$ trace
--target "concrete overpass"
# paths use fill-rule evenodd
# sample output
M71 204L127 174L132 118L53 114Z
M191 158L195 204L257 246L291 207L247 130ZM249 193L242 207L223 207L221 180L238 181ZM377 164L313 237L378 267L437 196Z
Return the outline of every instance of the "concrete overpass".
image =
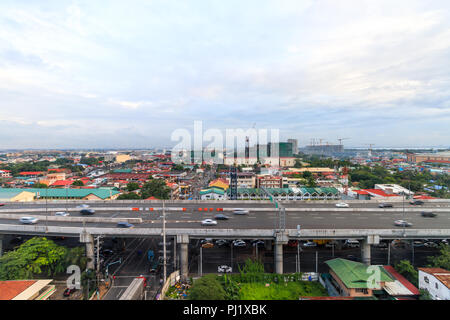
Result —
M394 202L394 208L380 209L377 202L369 201L348 202L351 208L335 208L336 201L288 201L284 204L286 208L286 230L277 230L277 213L272 204L265 201L226 202L210 201L175 201L167 203L166 226L166 235L174 238L180 246L180 255L182 276L187 277L188 246L189 240L194 238L261 239L274 242L275 254L275 269L277 273L283 273L283 245L290 240L313 239L347 239L352 238L362 240L363 261L370 265L370 246L384 239L443 239L450 238L450 201L429 201L422 207L417 207L402 203ZM70 202L58 201L46 207L45 203L20 203L8 204L0 210L0 234L59 235L80 237L80 242L86 243L87 255L93 258L93 236L100 235L115 237L142 237L161 236L162 232L161 210L162 202L111 201L88 202L96 211L95 216L80 216L75 206L85 202L75 201ZM201 219L212 218L217 212L217 208L223 208L225 214L236 207L244 207L249 209L250 213L244 216L234 216L229 220L220 222L215 227L205 227L200 225ZM41 218L38 225L20 225L17 218L24 215L32 215ZM413 223L412 228L397 228L393 226L393 220L404 219ZM439 214L437 218L422 218L419 212L425 209L433 210ZM116 222L125 220L135 224L134 229L120 229L116 227ZM69 217L57 217L51 215L55 211L66 210L74 213ZM133 211L132 208L140 208L144 210ZM153 211L144 209L153 207Z

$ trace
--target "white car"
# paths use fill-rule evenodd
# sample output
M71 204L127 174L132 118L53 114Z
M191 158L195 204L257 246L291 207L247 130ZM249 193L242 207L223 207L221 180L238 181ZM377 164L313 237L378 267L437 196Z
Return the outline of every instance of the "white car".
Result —
M305 243L304 242L303 247L316 247L317 245L317 243L310 241L309 241Z
M408 227L412 226L412 223L410 223L404 220L397 220L394 222L395 226L402 227Z
M201 224L203 225L210 226L217 225L217 221L210 219L206 219L202 221Z
M245 241L241 240L237 240L233 241L233 246L238 247L245 247L246 245Z
M78 205L77 208L78 209L85 209L89 208L89 205L85 204L80 204L82 205Z
M57 212L56 211L55 216L68 216L71 215L67 212Z
M21 217L19 221L23 224L36 224L39 220L37 218L33 217Z
M338 203L337 202L336 207L343 208L347 208L350 206L346 203L341 202L343 203Z
M218 266L218 272L221 273L231 273L232 271L232 267L230 267L226 265L220 265L222 266Z
M233 214L238 215L245 215L249 213L249 211L245 209L239 208L235 208L237 209L233 209Z

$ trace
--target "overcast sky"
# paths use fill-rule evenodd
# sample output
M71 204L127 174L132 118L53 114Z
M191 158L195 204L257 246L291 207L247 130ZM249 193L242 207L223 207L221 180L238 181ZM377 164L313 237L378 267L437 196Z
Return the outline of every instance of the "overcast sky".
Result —
M193 129L194 120L202 120L204 128L251 128L255 122L257 128L279 128L282 139L297 138L301 147L314 138L337 144L337 138L351 138L343 142L349 146L363 146L370 143L380 146L450 146L450 1L382 0L311 0L275 1L254 0L129 1L1 0L0 5L0 148L90 148L171 146L170 135L177 128Z

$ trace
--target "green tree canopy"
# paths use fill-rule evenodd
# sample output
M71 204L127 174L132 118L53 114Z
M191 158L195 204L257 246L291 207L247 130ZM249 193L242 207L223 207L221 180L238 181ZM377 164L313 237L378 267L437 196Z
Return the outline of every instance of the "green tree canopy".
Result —
M75 180L72 184L72 186L84 186L84 183L80 180Z
M440 246L440 254L436 256L428 257L428 259L430 263L430 267L438 268L442 268L448 270L450 270L450 249L448 245L442 244Z
M138 190L140 187L140 185L138 183L134 182L129 182L127 185L127 191L131 192L132 191Z
M226 295L225 291L220 283L217 279L217 275L211 274L203 277L194 281L189 293L189 300L225 300Z
M416 286L417 286L418 282L418 272L413 266L409 260L401 260L395 265L395 269L409 281Z
M117 200L136 200L141 199L141 196L138 194L134 192L132 192L128 193L122 194L117 197Z
M170 195L170 189L166 184L166 182L162 179L152 179L144 184L141 189L142 199L146 199L153 196L154 197L160 199L169 199Z
M63 272L65 269L65 261L67 254L67 249L54 243L54 242L44 237L35 237L23 243L18 249L5 253L0 259L0 280L8 280L29 279L33 278L33 275L38 275L46 272L48 277L57 272Z

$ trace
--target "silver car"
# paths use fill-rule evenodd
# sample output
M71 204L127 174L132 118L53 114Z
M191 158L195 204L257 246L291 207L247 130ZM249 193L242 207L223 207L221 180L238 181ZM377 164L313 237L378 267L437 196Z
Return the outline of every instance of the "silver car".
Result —
M33 217L21 217L19 221L23 224L36 224L39 220L37 218Z
M239 208L235 209L233 209L233 214L238 215L245 215L249 213L249 211L245 209Z
M57 212L56 211L55 216L68 216L71 215L67 212Z

